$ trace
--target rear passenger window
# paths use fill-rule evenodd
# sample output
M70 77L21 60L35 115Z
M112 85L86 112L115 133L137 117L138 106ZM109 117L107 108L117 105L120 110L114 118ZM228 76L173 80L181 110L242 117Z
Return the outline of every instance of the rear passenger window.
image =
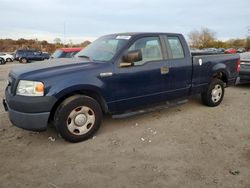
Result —
M184 58L184 52L180 41L178 37L168 37L168 42L172 53L172 57L173 59L177 59Z

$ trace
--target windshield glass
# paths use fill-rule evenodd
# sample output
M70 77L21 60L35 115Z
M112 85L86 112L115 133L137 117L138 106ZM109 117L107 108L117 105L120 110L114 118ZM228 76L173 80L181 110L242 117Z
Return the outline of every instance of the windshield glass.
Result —
M57 50L50 56L53 58L60 58L62 56L63 52L62 50Z
M105 36L107 37L102 37L96 40L81 51L79 53L74 56L78 57L89 58L90 60L99 61L108 61L112 59L115 55L128 41L127 39L122 39L118 37L112 36Z

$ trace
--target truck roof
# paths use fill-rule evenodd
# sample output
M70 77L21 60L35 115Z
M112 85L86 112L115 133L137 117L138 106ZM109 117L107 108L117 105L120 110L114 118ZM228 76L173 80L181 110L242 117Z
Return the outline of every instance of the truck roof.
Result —
M172 33L158 32L123 32L125 33L120 33L108 34L111 35L127 35L131 36L144 35L149 35L153 34L152 35L158 34L167 35L165 34L170 35L183 35L179 33Z

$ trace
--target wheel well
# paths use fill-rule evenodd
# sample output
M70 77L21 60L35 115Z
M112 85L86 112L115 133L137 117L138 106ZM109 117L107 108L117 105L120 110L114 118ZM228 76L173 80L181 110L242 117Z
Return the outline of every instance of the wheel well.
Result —
M61 103L63 101L67 98L74 95L79 94L88 96L96 100L100 105L103 112L104 113L108 113L108 108L106 103L104 99L97 93L92 91L85 90L83 91L75 91L63 96L63 97L60 98L54 105L52 109L50 114L49 121L53 121L53 118L56 111L58 107Z
M223 82L227 84L228 82L227 75L223 72L216 72L213 76L213 78L219 79L223 81Z

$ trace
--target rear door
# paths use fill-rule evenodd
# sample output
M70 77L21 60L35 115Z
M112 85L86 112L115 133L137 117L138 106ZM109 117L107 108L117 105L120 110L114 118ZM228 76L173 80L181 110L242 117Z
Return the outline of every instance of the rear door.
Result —
M35 60L35 58L34 51L25 51L26 58L31 61L34 60Z
M33 60L39 60L37 61L42 60L43 60L43 56L42 52L38 51L34 51L33 54L34 55Z
M169 72L168 74L170 78L168 81L170 81L170 84L167 89L171 94L170 99L173 99L188 96L190 92L192 81L192 61L188 46L185 40L182 35L180 35L169 34L163 36L166 46L165 50L168 55L166 62L169 64Z

